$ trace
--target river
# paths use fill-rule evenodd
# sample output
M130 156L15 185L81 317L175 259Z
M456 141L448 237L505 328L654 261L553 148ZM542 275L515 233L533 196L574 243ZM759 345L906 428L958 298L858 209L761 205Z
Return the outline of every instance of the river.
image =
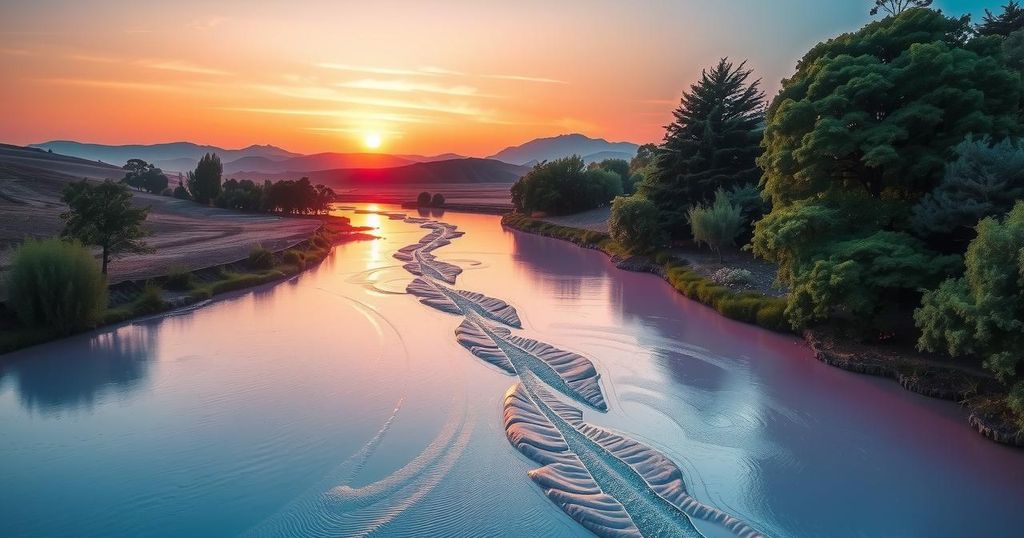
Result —
M338 245L323 264L283 283L224 296L208 304L29 348L0 358L0 536L199 536L360 535L585 536L591 533L549 499L527 473L542 466L509 444L503 421L506 393L518 379L470 353L454 337L463 318L425 306L404 291L413 277L393 255L430 232L416 223L341 208L356 223L378 227L379 240ZM798 339L734 322L676 294L658 277L616 270L603 254L562 242L502 229L496 216L448 213L437 217L466 233L433 254L463 270L451 287L505 300L519 315L522 335L590 359L599 376L607 413L571 400L586 422L644 444L675 462L691 497L771 536L1019 536L1024 518L1024 451L1000 446L972 432L960 407L907 392L891 381L848 373L816 362ZM721 536L721 529L695 518L692 525L707 536Z

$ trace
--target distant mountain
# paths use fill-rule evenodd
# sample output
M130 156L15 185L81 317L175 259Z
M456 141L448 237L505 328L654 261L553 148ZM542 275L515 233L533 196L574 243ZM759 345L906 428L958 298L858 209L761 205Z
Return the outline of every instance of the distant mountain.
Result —
M394 155L392 156L415 162L432 162L448 160L464 159L468 157L453 153L445 153L438 155L431 156L413 155Z
M385 154L363 153L321 153L294 157L282 160L277 160L255 156L247 156L224 164L224 173L228 175L245 172L269 173L273 174L289 172L300 174L321 170L348 168L388 168L407 165L418 161Z
M360 185L378 185L382 187L400 184L458 183L512 183L528 171L528 168L495 160L474 158L464 158L447 160L415 163L403 166L388 168L354 168L311 171L301 175L308 176L313 183L321 183L333 187L342 187ZM273 174L253 172L240 172L232 175L237 179L268 180L296 179L296 174L292 172Z
M583 157L588 163L605 158L623 158L627 160L631 159L638 149L638 145L627 142L609 142L603 139L594 139L581 134L567 134L549 138L539 138L520 145L507 148L488 158L520 165L565 157L576 154ZM611 157L602 157L602 155L611 155Z
M29 146L95 161L101 161L118 166L124 165L129 159L136 158L143 159L171 172L191 170L205 153L218 153L223 163L246 157L261 157L272 160L283 160L301 155L270 145L253 145L240 149L228 149L207 145L200 145L189 142L179 142L145 145L108 145L84 143L73 141L51 141Z

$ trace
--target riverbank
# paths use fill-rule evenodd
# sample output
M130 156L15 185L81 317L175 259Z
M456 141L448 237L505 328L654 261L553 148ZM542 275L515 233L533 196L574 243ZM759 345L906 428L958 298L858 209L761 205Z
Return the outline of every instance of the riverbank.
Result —
M1005 388L986 372L949 364L906 350L895 350L863 344L842 336L830 328L815 328L801 333L816 358L823 363L852 372L893 379L907 390L931 397L959 402L969 411L968 424L983 436L997 442L1024 448L1024 424L1005 404ZM794 332L784 318L786 298L769 296L755 292L737 292L715 283L689 268L687 262L666 249L651 256L630 256L606 233L556 224L511 213L502 218L503 226L524 232L571 242L581 247L598 250L609 256L619 269L656 274L685 296L712 308L728 318L780 332Z
M255 247L247 257L229 262L192 269L182 266L172 268L164 274L153 278L120 281L109 286L109 306L101 322L87 330L123 322L137 317L151 315L199 303L220 294L287 279L317 265L327 257L334 245L350 241L377 239L366 233L370 229L353 227L345 217L325 217L306 240L273 250L267 250L262 247ZM0 354L6 353L68 336L46 328L35 328L23 326L13 312L0 302Z

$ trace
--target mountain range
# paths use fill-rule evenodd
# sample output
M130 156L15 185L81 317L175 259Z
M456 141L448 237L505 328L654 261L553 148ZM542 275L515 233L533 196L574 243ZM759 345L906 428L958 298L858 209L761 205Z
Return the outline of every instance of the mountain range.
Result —
M610 142L577 134L569 134L553 137L535 139L521 145L507 148L486 159L469 158L453 153L432 156L366 153L339 153L331 152L306 155L292 152L273 145L253 145L239 149L229 149L186 142L177 142L147 145L109 145L60 140L34 144L29 147L100 163L121 166L130 159L137 158L152 163L170 175L191 171L205 153L214 153L221 157L225 176L240 179L294 179L301 176L334 185L357 183L367 180L407 183L420 181L429 182L513 182L536 163L576 154L582 156L587 163L610 158L630 159L635 155L638 145L626 142Z

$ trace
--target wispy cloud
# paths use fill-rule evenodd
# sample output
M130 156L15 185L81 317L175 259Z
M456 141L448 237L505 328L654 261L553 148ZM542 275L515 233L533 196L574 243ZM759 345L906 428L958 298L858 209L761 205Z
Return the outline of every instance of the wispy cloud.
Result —
M418 92L460 96L472 96L477 95L477 89L471 86L461 85L445 86L396 80L361 79L337 83L333 86L344 88L409 93L414 93Z
M425 100L407 100L360 96L344 94L328 88L313 86L269 86L256 86L264 91L291 98L332 102L387 108L407 109L455 115L472 116L482 115L486 112L478 108L458 103L447 103Z
M187 73L209 75L230 75L230 73L222 70L205 67L183 61L173 60L143 60L143 65L150 68Z
M509 80L529 82L553 84L568 84L568 82L561 80L548 78L518 75L500 74L487 74L480 76L487 78Z
M388 75L419 76L438 76L440 73L425 71L417 69L406 69L382 67L358 66L345 64L331 63L327 62L314 64L318 67L326 69L353 72Z
M402 137L405 133L403 131L375 128L371 129L356 127L307 127L302 130L317 132L329 133L365 134L368 131L372 131L378 134L391 137Z
M168 91L175 92L190 91L190 89L179 85L170 85L132 81L112 80L77 78L44 78L39 80L50 83L74 85L105 88L116 89L156 91Z
M388 75L436 77L443 76L510 80L528 82L554 84L568 84L567 81L552 78L515 74L474 74L433 66L428 66L417 68L402 68L363 66L325 62L314 64L320 68L353 72Z
M200 31L206 31L211 30L221 25L229 20L227 17L219 16L209 16L193 20L186 25L190 29Z
M220 107L219 110L226 110L230 111L279 115L319 117L398 123L439 123L436 119L413 115L372 111L352 110L332 110L310 109L276 108L246 107Z

